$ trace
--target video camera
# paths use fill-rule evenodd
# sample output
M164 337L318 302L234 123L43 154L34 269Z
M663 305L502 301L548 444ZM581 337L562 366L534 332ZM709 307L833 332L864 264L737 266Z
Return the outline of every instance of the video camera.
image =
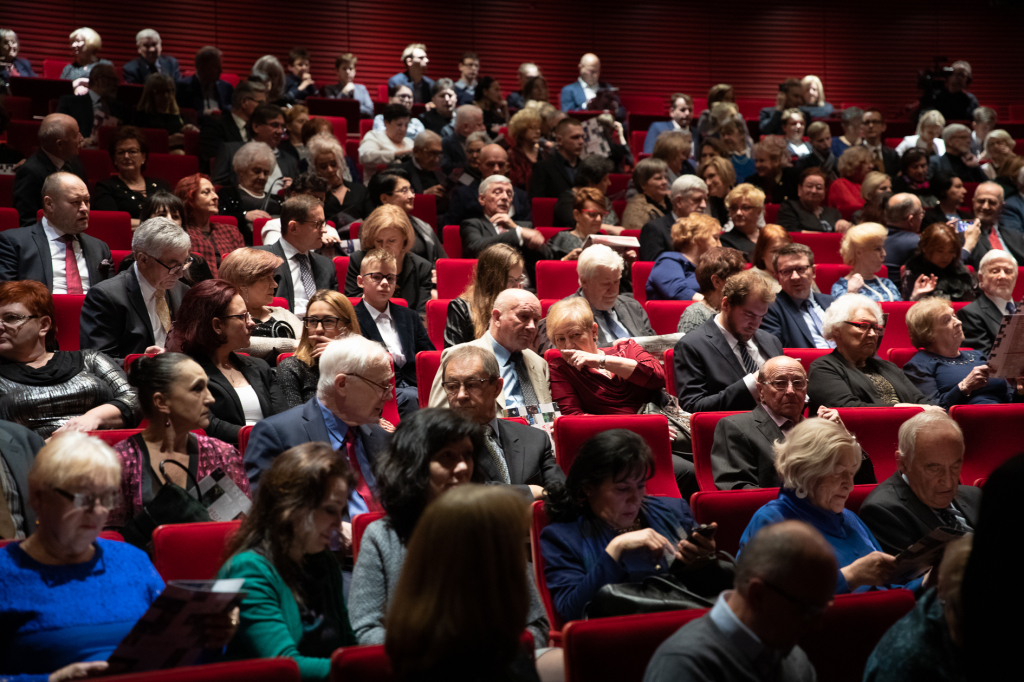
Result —
M933 67L929 70L922 70L918 71L918 78L917 85L918 89L928 92L942 89L945 85L948 78L953 72L953 68L948 65L949 60L947 57L937 56L933 58Z

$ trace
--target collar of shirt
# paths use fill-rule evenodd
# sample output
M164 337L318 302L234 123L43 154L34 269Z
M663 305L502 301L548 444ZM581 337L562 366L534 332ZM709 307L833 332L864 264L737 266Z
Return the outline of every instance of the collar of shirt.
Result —
M710 619L714 624L732 644L742 651L751 661L756 661L766 648L757 635L737 617L728 604L727 599L733 594L733 590L727 590L720 594L709 614Z
M57 228L44 216L42 219L42 223L44 231L47 236L48 241L59 241L66 233Z
M581 76L579 79L578 77L578 82L583 90L585 96L588 101L592 99L596 96L596 93L599 83L595 83L592 85L588 84Z
M336 450L344 449L344 442L349 426L339 419L317 398L317 403L325 422L331 441L332 447Z
M781 430L786 421L790 421L789 418L776 414L766 403L762 402L761 404L765 411Z
M417 161L414 156L413 156L411 160L414 167L418 170L423 170L422 166Z
M132 265L135 274L140 286L142 297L148 308L153 300L157 289L152 285L149 282L138 269L138 264L137 262Z
M1010 301L1002 298L985 293L986 297L995 304L1000 314L1005 314L1006 306Z
M491 421L487 423L487 427L490 429L495 441L497 441L500 449L500 439L498 427L498 422L499 418L496 414L495 416Z
M282 236L280 242L286 261L291 262L295 255L297 255L304 252L298 251L289 241Z
M51 154L46 150L41 148L42 150L51 161L58 170L62 169L65 164L64 160Z
M484 336L490 343L493 351L500 367L504 367L510 360L512 353L499 343L490 335L488 330Z
M725 338L730 347L731 350L735 351L739 343L739 341L729 330L724 327L719 319L719 315L715 315L713 319ZM750 349L750 343L748 340L747 344L748 352Z
M394 318L390 314L390 303L386 304L385 309L381 311L376 309L364 296L362 300L374 321L376 323L382 315L387 315L393 322Z

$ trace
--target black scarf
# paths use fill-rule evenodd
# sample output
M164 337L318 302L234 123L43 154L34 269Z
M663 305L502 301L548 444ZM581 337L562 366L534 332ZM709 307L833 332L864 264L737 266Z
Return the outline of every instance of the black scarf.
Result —
M56 351L48 363L41 368L34 368L25 363L0 358L0 377L19 384L33 386L50 386L66 382L84 370L84 355L82 351Z

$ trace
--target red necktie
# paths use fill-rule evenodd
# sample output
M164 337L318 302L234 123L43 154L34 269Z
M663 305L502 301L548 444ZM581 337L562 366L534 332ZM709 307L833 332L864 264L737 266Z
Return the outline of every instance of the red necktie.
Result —
M384 510L374 496L366 482L362 474L357 455L354 433L351 427L347 431L345 438L345 445L348 459L356 478L356 490L364 500L370 512L384 512Z
M65 235L61 238L66 246L65 260L66 280L66 290L67 294L75 294L79 295L83 294L82 283L73 244L78 240L75 235Z
M989 242L992 249L997 249L1002 250L1003 246L1000 241L996 226L993 226L989 234Z

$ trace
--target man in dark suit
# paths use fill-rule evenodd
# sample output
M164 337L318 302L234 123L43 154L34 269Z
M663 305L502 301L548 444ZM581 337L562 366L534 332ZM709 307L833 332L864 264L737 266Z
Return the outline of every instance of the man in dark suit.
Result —
M383 347L361 336L351 335L331 341L318 360L322 379L326 376L333 377L332 383L306 403L260 421L253 428L244 456L245 469L254 495L262 474L269 469L277 456L290 448L310 442L327 443L346 458L357 479L357 485L349 491L348 518L367 511L382 511L376 497L375 461L387 445L388 435L378 424L391 380L390 357Z
M492 175L505 175L508 171L508 155L505 149L496 144L489 144L482 148L478 157L476 166L481 180L474 179L468 183L458 183L452 192L447 212L439 217L439 226L450 225L460 225L464 220L484 217L483 208L480 201L479 190L481 181ZM532 204L526 192L514 186L512 206L510 214L515 220L529 222L532 216ZM472 177L467 174L463 178Z
M283 110L274 104L260 104L254 110L247 125L249 141L266 143L274 153L277 165L266 185L266 190L275 193L281 189L281 178L296 178L299 173L299 158L293 155L294 147L285 148L280 145L286 128ZM245 143L231 142L223 145L214 161L212 173L212 181L217 184L237 184L238 180L233 163L235 155Z
M768 285L758 274L748 270L728 279L724 288L720 313L695 330L682 337L675 346L673 362L679 402L687 412L752 410L760 399L756 384L757 373L767 360L783 354L783 347L775 336L759 329L761 321L775 297Z
M686 217L694 212L705 212L707 207L707 198L708 188L704 181L695 175L682 175L673 182L670 192L672 210L670 214L653 219L642 227L639 237L640 246L639 261L654 261L661 253L674 251L671 235L672 225L679 219Z
M478 464L484 472L486 481L495 484L508 484L516 486L532 499L540 499L549 485L565 482L565 476L554 457L550 439L539 429L498 418L496 400L504 387L495 355L471 344L465 344L451 350L441 369L442 383L450 406L483 427L487 446L487 455L481 457Z
M282 238L270 246L255 247L270 252L282 258L284 262L275 273L275 280L278 284L277 295L288 300L290 310L296 315L301 317L306 312L308 300L320 289L338 290L337 276L333 261L313 251L321 247L326 228L322 205L319 200L311 195L297 195L291 197L282 204L281 220Z
M981 168L979 161L971 151L971 130L965 125L957 123L951 123L944 128L942 136L946 150L943 155L932 156L929 163L929 178L939 174L951 177L958 177L964 182L973 182L980 183L985 182L989 179Z
M936 528L948 527L967 532L973 531L977 526L981 500L981 489L959 483L965 448L961 428L943 411L927 410L904 422L899 431L899 448L897 452L897 471L868 495L860 509L859 516L872 532L884 551L894 555L906 549Z
M178 107L195 109L198 113L201 121L218 109L223 114L230 112L233 88L230 84L220 79L222 71L222 53L217 47L205 46L197 51L195 59L195 73L191 78L178 83L177 92Z
M868 109L863 116L863 133L862 144L871 151L875 166L875 170L887 174L893 179L897 178L900 172L900 155L892 148L884 145L884 136L887 126L882 112L876 109Z
M77 175L84 184L88 182L87 174L79 156L79 149L83 141L77 122L68 115L54 113L44 118L38 132L39 149L16 169L13 186L14 208L19 212L19 225L30 226L36 223L38 210L42 208L42 188L47 177L60 169Z
M36 517L29 500L28 475L37 453L44 445L42 438L33 431L19 424L0 420L0 497L0 539L9 540L24 538L32 534L36 526Z
M129 354L159 352L166 344L167 333L188 287L180 281L189 262L190 238L181 227L167 218L159 217L145 221L135 231L132 242L135 264L116 276L91 287L82 307L80 329L80 348L97 350L120 362Z
M759 111L759 128L762 135L783 135L783 124L782 115L785 110L792 108L801 108L805 103L803 88L800 80L795 78L789 78L779 85L779 93L777 97L777 105L763 108Z
M43 282L53 294L86 294L92 287L112 275L113 261L107 244L85 233L89 224L89 194L86 184L76 175L66 172L55 172L46 179L42 189L44 217L32 226L0 232L0 281L31 280ZM74 255L68 253L69 247Z
M485 132L482 109L474 105L469 104L458 107L455 112L450 133L442 134L442 147L443 151L442 164L443 173L450 173L456 168L465 168L467 164L465 146L468 136L475 132Z
M992 249L982 258L978 270L979 287L983 293L977 299L959 310L957 314L963 326L964 340L961 345L988 354L994 342L1004 315L1017 309L1012 300L1014 287L1019 273L1018 264L1008 252Z
M834 300L832 296L812 292L815 273L813 252L808 246L798 243L790 243L780 249L773 258L776 275L782 288L761 323L761 329L776 336L785 348L834 348L836 343L823 339L823 321L825 312Z
M103 126L128 123L129 113L117 99L118 79L115 68L110 64L98 63L91 70L89 76L89 91L82 95L63 95L58 99L57 113L67 114L75 119L83 136L95 142L98 138L95 123L100 122Z
M973 226L966 231L964 250L970 254L966 258L962 253L962 260L978 270L983 257L988 251L998 248L1010 253L1018 263L1024 263L1024 234L1005 225L1000 220L1004 203L1004 189L996 182L983 182L977 187L973 199L974 214L979 224L980 236Z
M617 93L617 89L608 82L600 80L601 63L596 54L588 53L582 56L578 66L579 72L579 79L563 87L560 96L560 106L562 112L585 110L590 101L605 93L611 96L617 106L601 107L614 110L618 119L625 119L627 112L620 102Z
M178 61L175 57L162 54L162 43L160 35L154 30L146 28L138 32L136 38L137 49L140 56L125 64L123 71L125 83L144 85L147 77L155 72L167 75L177 82L182 80Z
M529 192L530 198L559 198L566 190L570 190L574 187L575 171L584 146L584 135L582 126L579 120L572 118L564 118L556 125L554 131L556 150L545 159L534 166Z
M405 71L394 75L388 79L389 89L402 85L409 87L414 95L414 103L428 103L431 99L431 89L435 81L425 75L429 61L424 43L414 43L407 46L402 52L401 61L407 67Z
M404 160L399 167L408 173L413 190L418 195L429 194L436 197L437 213L440 217L448 211L449 182L439 168L443 152L441 135L433 131L425 130L416 136L412 155Z
M418 410L418 399L415 360L418 352L437 350L429 338L418 314L406 307L397 305L391 306L389 302L394 293L397 279L397 267L395 257L387 251L375 249L367 253L362 259L357 283L363 292L362 300L354 307L362 335L385 346L391 353L396 372L396 396L399 415L403 418Z
M898 193L890 197L886 203L885 214L888 233L884 245L886 253L885 263L889 269L890 277L899 286L899 269L916 253L919 243L921 226L924 215L924 210L919 198L910 193Z
M200 168L203 173L210 168L210 161L216 157L224 145L234 143L243 144L249 140L248 124L253 111L261 104L266 102L267 90L265 84L254 81L245 81L235 88L232 95L232 104L230 113L223 113L218 117L207 117L203 123L199 138L199 154Z

